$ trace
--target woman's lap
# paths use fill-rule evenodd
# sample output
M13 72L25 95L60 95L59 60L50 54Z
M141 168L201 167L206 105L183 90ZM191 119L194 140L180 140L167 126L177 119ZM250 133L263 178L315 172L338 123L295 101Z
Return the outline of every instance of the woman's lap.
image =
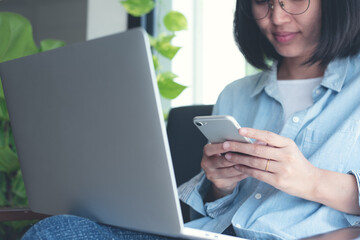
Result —
M91 239L103 239L126 240L134 239L153 240L167 240L172 239L139 232L136 232L110 226L99 224L87 219L75 216L67 215L61 215L48 218L45 219L36 224L26 232L22 239L25 240L47 240L76 239L80 240Z

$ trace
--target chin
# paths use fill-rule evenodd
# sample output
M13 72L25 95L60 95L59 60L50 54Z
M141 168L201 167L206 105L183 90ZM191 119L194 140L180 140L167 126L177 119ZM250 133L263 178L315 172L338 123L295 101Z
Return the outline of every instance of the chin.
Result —
M304 52L303 51L299 51L299 49L293 49L295 48L290 49L278 48L276 48L277 53L283 57L286 58L293 58L302 56Z

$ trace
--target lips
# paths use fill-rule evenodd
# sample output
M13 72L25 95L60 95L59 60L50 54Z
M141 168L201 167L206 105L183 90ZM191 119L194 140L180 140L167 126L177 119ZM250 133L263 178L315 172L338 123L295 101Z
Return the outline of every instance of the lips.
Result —
M281 43L285 43L289 42L296 37L298 33L296 32L278 32L273 34L276 40Z

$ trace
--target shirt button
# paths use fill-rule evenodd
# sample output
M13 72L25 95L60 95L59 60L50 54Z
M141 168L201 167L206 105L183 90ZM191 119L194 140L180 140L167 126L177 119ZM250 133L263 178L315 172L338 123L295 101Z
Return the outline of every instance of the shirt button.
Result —
M255 194L255 198L258 200L262 198L262 195L260 193L256 193L258 194Z
M299 117L293 117L292 121L295 123L298 123L300 121Z
M317 95L321 93L321 92L318 88L315 92Z

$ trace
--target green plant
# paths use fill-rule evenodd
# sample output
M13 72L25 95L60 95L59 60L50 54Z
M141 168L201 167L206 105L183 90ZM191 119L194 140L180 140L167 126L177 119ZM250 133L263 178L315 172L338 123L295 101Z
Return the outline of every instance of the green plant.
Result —
M0 207L27 206L27 199L24 184L23 182L13 137L4 95L0 78ZM57 48L66 45L63 41L48 39L40 42L40 47L37 47L33 39L32 27L29 21L22 16L14 13L6 12L0 12L0 62L5 62L17 58ZM8 234L11 232L20 232L29 222L20 221L22 222L8 222L0 225L0 239L9 238Z
M171 61L182 47L172 45L171 42L176 35L175 32L185 30L187 29L187 20L184 15L179 12L175 11L169 11L165 16L163 20L164 25L168 31L167 33L161 33L157 36L153 36L149 35L151 45L154 53L158 53ZM165 71L163 72L156 54L153 54L153 58L155 69L157 73L157 78L159 90L161 95L165 98L169 99L173 99L180 95L186 87L182 85L175 82L174 79L178 77L177 75L169 71ZM133 16L138 17L142 16L148 13L154 9L155 5L154 0L120 0L120 2L124 7L129 14Z

